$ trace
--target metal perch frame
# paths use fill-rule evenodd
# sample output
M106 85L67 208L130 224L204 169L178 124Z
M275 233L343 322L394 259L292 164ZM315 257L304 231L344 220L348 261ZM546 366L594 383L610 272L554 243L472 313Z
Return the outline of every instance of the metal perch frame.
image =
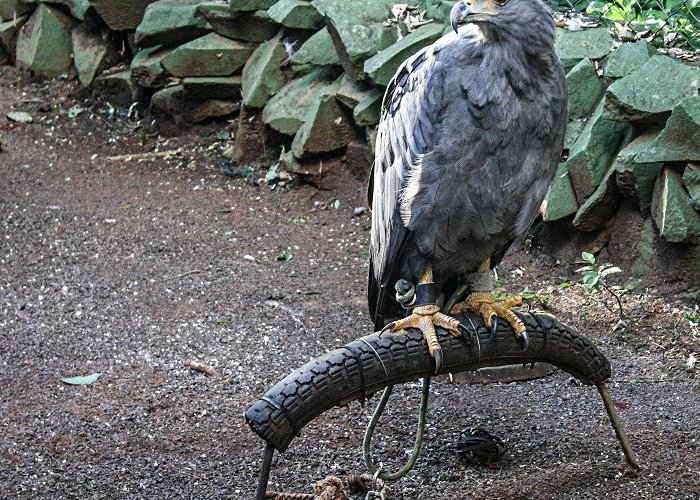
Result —
M267 442L256 499L261 500L265 497L274 451L284 452L304 426L330 408L357 400L390 386L433 376L435 367L422 334L413 330L391 334L372 334L318 357L290 374L272 388L246 412L246 418L252 430ZM439 374L456 373L475 370L482 367L547 362L569 373L584 384L596 386L604 402L608 414L629 465L639 470L639 463L624 432L619 418L605 385L611 374L609 362L590 340L550 316L518 313L525 324L530 335L530 347L522 352L522 346L506 322L499 322L499 328L494 339L479 317L472 315L458 317L462 323L474 327L470 336L456 337L442 330L437 331L443 351L443 364Z

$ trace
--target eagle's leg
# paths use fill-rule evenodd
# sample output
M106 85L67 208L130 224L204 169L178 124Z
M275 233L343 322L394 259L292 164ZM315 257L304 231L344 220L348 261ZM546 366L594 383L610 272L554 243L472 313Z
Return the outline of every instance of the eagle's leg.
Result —
M436 366L435 373L439 373L442 363L442 351L437 338L436 327L447 329L453 336L461 336L464 328L456 319L440 312L440 308L436 303L437 292L434 285L432 268L429 264L416 287L416 296L417 300L410 316L388 324L382 331L394 332L411 328L415 328L420 330L427 342L430 354L435 360Z
M522 297L515 297L502 301L497 301L491 298L489 291L480 291L474 291L463 301L456 304L451 310L451 314L458 314L466 312L473 312L480 315L483 319L487 327L492 329L492 336L494 336L497 328L498 317L505 319L510 324L514 331L517 338L523 339L523 350L527 349L529 341L525 325L510 308L523 305ZM478 273L490 273L490 259L486 259L478 268Z

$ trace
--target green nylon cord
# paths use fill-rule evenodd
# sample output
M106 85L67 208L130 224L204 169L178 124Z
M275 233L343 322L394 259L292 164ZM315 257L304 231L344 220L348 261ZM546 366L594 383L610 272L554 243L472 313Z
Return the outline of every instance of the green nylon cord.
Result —
M425 432L428 402L429 398L430 377L425 377L423 381L418 427L416 433L416 438L410 459L400 470L394 473L379 472L378 478L384 481L395 481L406 475L414 466L420 453ZM370 452L372 437L377 424L386 407L394 386L390 385L385 388L381 399L366 430L363 441L363 453L366 466L371 475L375 475L378 469L371 457Z
M410 459L400 470L395 473L390 473L380 472L378 478L384 481L396 481L406 475L414 466L420 453L424 436L427 417L427 409L429 398L430 377L423 378L423 384L419 414L419 419L415 442ZM385 389L378 405L366 430L363 441L363 455L366 466L371 475L375 475L378 470L371 457L370 451L373 434L379 420L384 411L395 385L389 385ZM468 285L462 285L452 295L443 310L447 314L468 289Z

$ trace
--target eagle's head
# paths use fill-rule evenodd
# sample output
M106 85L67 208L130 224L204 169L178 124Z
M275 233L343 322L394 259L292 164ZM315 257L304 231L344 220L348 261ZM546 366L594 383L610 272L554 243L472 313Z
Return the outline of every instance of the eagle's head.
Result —
M553 25L549 9L542 0L461 0L454 5L451 11L451 26L456 32L460 26L473 23L485 29L494 28L508 28L517 25L534 29L533 23L540 24L545 19L547 23Z

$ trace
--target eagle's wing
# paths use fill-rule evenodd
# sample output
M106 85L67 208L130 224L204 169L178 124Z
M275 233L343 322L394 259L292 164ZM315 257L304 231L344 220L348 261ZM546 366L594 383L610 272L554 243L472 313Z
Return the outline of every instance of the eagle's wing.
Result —
M375 161L369 184L369 205L372 211L372 223L368 293L369 309L376 328L383 326L384 309L388 292L393 294L392 278L410 236L402 221L400 210L400 197L408 175L424 154L433 148L442 111L442 86L439 82L444 76L444 68L437 55L441 45L435 44L419 52L404 63L388 86L384 99L375 149Z

